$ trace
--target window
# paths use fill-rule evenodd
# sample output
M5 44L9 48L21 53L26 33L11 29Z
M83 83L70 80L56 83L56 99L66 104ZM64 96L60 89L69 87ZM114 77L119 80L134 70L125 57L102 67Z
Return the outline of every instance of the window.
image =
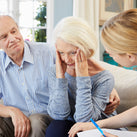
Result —
M1 8L0 12L1 16L3 14L8 14L9 13L8 10L9 12L8 4L8 0L1 0L0 3L0 10Z
M24 39L24 40L35 41L42 42L46 42L47 40L46 34L47 30L46 24L47 20L47 10L46 12L47 6L47 0L1 0L0 5L0 13L1 15L6 14L10 15L15 19L19 26Z

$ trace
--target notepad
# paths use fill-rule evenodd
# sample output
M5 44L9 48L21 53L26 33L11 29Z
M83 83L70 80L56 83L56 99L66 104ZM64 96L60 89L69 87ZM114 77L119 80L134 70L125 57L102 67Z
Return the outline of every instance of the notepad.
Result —
M119 130L109 129L102 128L103 132L105 129L105 131L118 136L119 137L137 137L137 132L131 131L123 131ZM101 137L101 133L97 130L99 129L92 129L94 130L89 130L77 133L78 137Z

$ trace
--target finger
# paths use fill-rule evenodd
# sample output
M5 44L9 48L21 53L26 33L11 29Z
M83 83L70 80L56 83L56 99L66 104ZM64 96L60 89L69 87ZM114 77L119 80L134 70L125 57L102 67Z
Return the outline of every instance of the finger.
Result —
M69 137L75 137L76 134L80 131L81 131L81 123L79 123L75 124L70 130L69 133Z
M17 134L17 137L21 137L22 132L21 129L22 129L21 126L19 126Z
M71 127L71 128L68 133L69 134L72 136L72 134L75 130L76 127L78 127L78 123L77 123L75 124Z
M15 137L18 137L18 128L17 127L19 126L14 126L14 133Z
M56 49L56 61L59 61L60 59L59 53Z
M74 130L77 125L77 123L73 125L70 129L68 133L70 133Z
M77 133L77 131L75 130L71 130L73 131L69 132L69 137L75 137L75 136Z
M29 120L27 126L26 130L27 128L26 132L26 136L24 137L28 137L29 134L31 129L30 121Z
M106 111L105 114L109 115L113 113L115 110L110 110L112 111Z
M112 108L118 105L116 103L112 103L112 104L107 105L106 109Z
M109 111L117 108L117 105L114 106L110 107L108 107L104 110L106 111Z
M104 111L108 112L106 111L112 111L116 109L118 107L111 107L113 108L109 108Z
M114 99L114 96L112 95L110 95L109 100L110 103L112 103Z
M85 61L87 59L83 51L80 50L81 61Z
M119 102L116 100L114 101L110 104L109 103L108 107L113 107L114 105L114 107L119 105Z
M74 136L78 133L74 131L71 135L71 137L76 137Z
M114 100L114 101L108 104L107 107L116 106L114 105L119 105L120 101L121 100Z
M80 62L82 62L83 61L82 52L80 49L79 50Z
M79 50L78 48L76 56L77 62L81 62L80 52L80 48Z
M118 136L111 134L105 131L102 132L107 136L105 137L111 137L109 136L114 137L118 137Z

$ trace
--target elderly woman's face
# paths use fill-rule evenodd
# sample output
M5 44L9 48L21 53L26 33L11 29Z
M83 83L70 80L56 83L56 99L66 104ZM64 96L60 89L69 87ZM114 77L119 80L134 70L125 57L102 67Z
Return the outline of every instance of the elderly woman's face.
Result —
M77 52L77 50L78 48L72 45L67 43L60 39L57 39L56 44L56 48L60 55L62 61L66 63L67 67L71 68L75 68L75 56Z

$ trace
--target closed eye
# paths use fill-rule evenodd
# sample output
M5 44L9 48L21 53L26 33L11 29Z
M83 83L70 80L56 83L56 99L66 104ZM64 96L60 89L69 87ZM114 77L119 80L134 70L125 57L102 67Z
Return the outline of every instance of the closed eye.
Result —
M11 33L14 34L18 31L16 29L12 29Z
M76 53L76 51L72 52L69 54L75 55Z
M0 40L5 39L7 38L7 34L3 35L0 37Z

